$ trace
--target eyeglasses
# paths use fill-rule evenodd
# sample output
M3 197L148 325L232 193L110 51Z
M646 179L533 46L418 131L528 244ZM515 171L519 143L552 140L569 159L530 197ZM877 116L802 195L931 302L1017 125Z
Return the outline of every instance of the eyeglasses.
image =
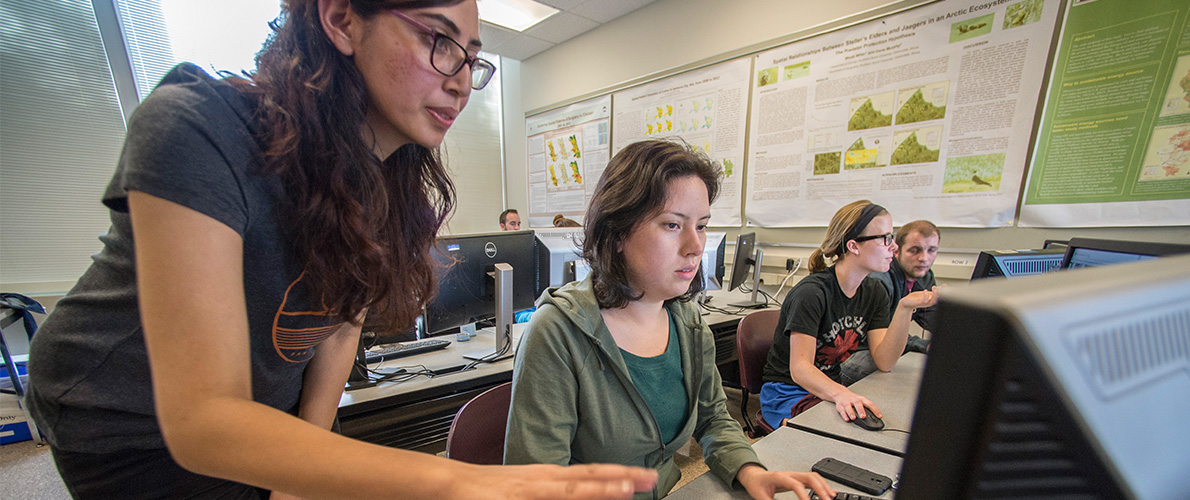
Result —
M398 10L389 10L394 15L402 19L432 37L432 49L430 55L430 63L433 68L445 76L451 77L459 73L465 65L470 65L472 88L476 90L484 88L490 81L496 69L492 63L484 59L468 55L464 47L452 38L425 25Z
M894 239L894 233L886 233L877 235L863 236L854 238L854 241L858 242L862 242L870 240L881 239L883 240L883 246L889 246L893 243Z

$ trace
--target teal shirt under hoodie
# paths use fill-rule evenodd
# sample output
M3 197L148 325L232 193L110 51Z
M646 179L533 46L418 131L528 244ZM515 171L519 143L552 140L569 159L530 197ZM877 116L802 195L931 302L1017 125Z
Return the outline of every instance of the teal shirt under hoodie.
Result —
M632 383L620 350L604 323L589 280L546 290L537 301L537 309L517 347L513 377L513 389L505 446L505 464L551 464L610 463L658 469L659 480L655 491L636 494L636 500L664 498L682 476L672 457L693 435L699 442L710 471L726 484L733 484L736 473L747 463L761 464L738 423L728 414L721 379L716 368L713 337L693 304L675 301L667 306L677 326L684 383L688 397L688 419L671 442L665 443L646 402Z

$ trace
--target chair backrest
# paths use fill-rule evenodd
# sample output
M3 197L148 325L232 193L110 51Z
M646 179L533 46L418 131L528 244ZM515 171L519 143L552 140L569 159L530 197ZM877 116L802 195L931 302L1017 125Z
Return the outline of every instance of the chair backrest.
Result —
M736 339L741 385L745 387L749 393L759 394L761 388L763 371L772 342L780 314L780 310L770 309L751 313L743 318L738 324L736 334Z
M458 412L452 422L448 435L446 449L447 458L480 465L499 465L503 463L504 441L511 395L512 382L506 382L481 393L465 404Z

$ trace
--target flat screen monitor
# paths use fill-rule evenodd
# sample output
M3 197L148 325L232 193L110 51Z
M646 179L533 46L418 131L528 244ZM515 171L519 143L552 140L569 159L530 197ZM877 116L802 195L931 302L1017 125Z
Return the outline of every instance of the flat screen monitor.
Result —
M1062 269L1073 269L1087 267L1095 267L1133 261L1153 259L1162 256L1190 253L1190 245L1148 242L1109 240L1086 238L1071 238L1068 243L1062 264Z
M1041 274L1059 269L1065 252L1062 248L1046 249L991 251L984 251L979 254L971 279L974 280L992 277L1004 277L1011 278L1029 275Z
M745 281L754 262L754 256L756 233L751 232L738 235L733 259L731 280L728 290L734 290L742 285Z
M492 318L495 310L495 281L493 275L496 263L507 263L513 267L513 309L518 310L530 308L542 289L538 264L536 239L532 230L445 236L439 237L434 255L438 265L435 272L439 285L437 295L427 304L423 318L425 330L429 335L441 334L463 325Z
M734 307L749 308L762 308L767 307L767 301L760 300L760 270L763 253L756 245L756 232L738 234L732 268L732 274L729 291L739 288L745 281L751 269L753 278L750 299L727 304Z
M559 287L577 279L575 274L574 261L581 259L583 228L557 228L555 229L539 229L534 231L538 242L538 251L543 273L548 280L545 286L552 287Z
M941 296L934 337L918 395L897 497L919 499L1046 498L1165 500L1186 498L1190 432L1184 418L1190 411L1190 313L1190 255L1068 272L1049 273L1012 280L986 280L950 290Z
M706 232L707 238L702 257L702 263L703 289L707 291L722 289L725 270L726 233L718 232Z

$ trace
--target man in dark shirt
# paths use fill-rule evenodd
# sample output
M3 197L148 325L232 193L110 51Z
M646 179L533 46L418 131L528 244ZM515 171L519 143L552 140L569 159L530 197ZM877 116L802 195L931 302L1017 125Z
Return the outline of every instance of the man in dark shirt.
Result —
M880 281L889 293L891 307L894 312L901 298L911 292L921 290L930 290L936 283L931 267L936 258L940 240L940 232L934 224L925 220L918 220L906 224L897 231L895 237L897 248L894 261L886 273L874 273L869 276ZM875 370L875 365L865 347L855 353L842 366L843 385L849 385ZM930 330L935 307L916 310L913 315L913 320L926 331ZM929 340L910 334L905 351L926 352L929 345Z

